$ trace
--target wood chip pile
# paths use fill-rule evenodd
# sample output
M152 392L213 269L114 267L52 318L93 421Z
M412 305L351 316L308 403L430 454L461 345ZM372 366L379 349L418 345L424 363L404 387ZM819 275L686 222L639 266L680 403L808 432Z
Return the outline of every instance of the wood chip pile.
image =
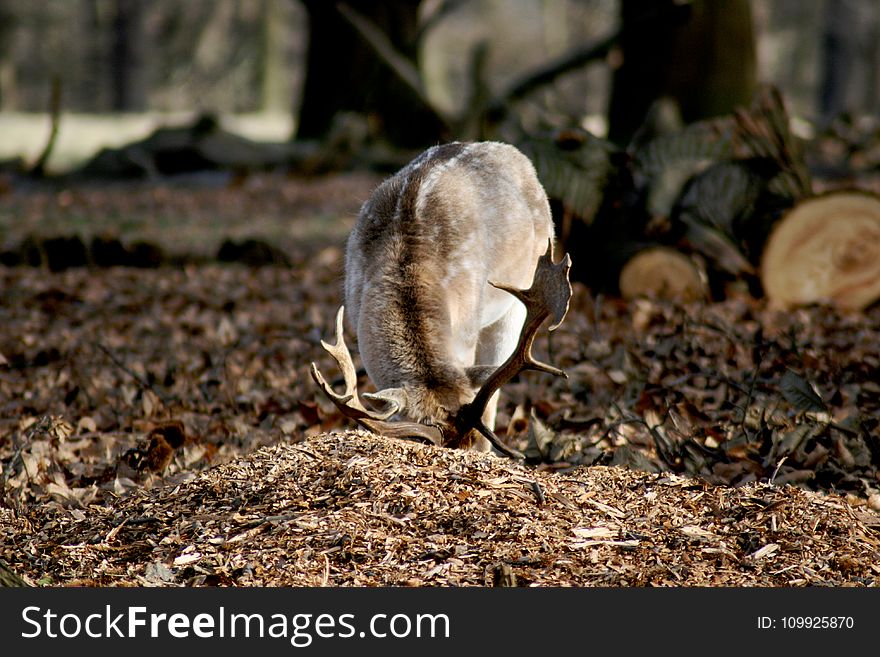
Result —
M666 473L654 474L598 465L551 472L532 468L501 458L383 438L361 431L315 435L301 442L263 448L246 457L191 476L175 486L132 489L114 502L79 509L55 503L35 505L20 514L0 509L0 557L32 582L93 586L492 586L873 586L880 583L880 518L850 505L843 497L757 482L736 488L716 486Z

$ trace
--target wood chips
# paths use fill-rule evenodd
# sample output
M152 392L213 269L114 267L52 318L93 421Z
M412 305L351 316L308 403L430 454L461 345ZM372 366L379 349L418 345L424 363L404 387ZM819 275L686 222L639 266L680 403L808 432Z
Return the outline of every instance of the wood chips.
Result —
M871 586L880 582L880 519L853 507L843 497L757 482L739 487L716 486L671 474L654 474L598 465L548 473L503 458L388 439L359 431L346 431L260 449L249 456L202 472L174 486L132 489L114 502L77 509L54 503L33 506L23 513L0 509L0 557L33 582L91 586L477 586L514 583L521 586Z

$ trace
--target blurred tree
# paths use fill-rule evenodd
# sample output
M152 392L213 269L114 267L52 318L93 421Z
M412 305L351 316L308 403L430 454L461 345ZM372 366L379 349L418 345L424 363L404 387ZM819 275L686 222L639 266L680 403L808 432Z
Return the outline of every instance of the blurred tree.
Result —
M15 65L13 57L13 41L16 29L17 16L12 7L13 0L0 0L0 110L11 110L15 108L16 102L16 84Z
M110 59L112 102L111 108L116 111L144 111L147 107L147 86L145 77L146 51L146 42L144 26L144 0L115 0L114 5L112 49Z
M336 3L325 0L302 0L309 17L309 40L305 78L296 137L300 139L323 139L340 113L354 112L366 115L372 124L371 129L393 145L407 148L424 146L442 140L445 128L444 123L424 100L379 58L375 51L355 30L337 9ZM420 0L350 0L347 4L378 27L396 48L411 61L416 61L419 30L418 12Z
M735 107L748 105L755 90L756 78L755 42L749 0L693 0L685 4L672 0L621 0L621 48L623 61L614 73L612 93L609 106L609 138L620 145L626 144L643 122L653 101L665 96L677 101L684 122L690 122L731 112Z
M265 111L289 111L289 88L288 73L285 58L285 42L287 35L286 17L281 4L287 0L262 0L262 32L260 40L260 63L261 109Z
M880 108L880 20L877 0L839 0L826 3L823 21L823 60L822 83L819 90L820 110L823 121L830 121L842 113L877 112Z
M79 43L81 43L79 75L73 76L77 71L65 71L64 83L67 88L67 94L65 100L66 109L99 111L109 106L109 89L112 81L109 71L109 63L107 55L109 30L105 28L102 13L96 0L79 0L80 9L77 22Z

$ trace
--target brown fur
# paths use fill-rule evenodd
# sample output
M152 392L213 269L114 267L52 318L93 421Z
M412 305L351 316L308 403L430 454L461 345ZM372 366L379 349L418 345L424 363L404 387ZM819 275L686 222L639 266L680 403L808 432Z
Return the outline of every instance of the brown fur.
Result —
M476 389L467 373L472 366L498 365L511 353L521 327L525 309L511 296L488 285L491 281L528 288L539 255L545 251L553 233L549 204L530 162L515 147L495 142L450 143L429 149L379 186L363 206L349 238L346 257L345 303L351 328L356 332L362 360L377 389L402 389L407 400L403 413L413 420L441 425L463 404L472 399ZM488 418L494 423L494 402Z

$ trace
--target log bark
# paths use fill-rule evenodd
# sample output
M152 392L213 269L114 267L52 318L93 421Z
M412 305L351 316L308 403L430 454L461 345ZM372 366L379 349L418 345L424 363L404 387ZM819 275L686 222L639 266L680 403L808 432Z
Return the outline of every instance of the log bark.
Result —
M805 199L797 204L776 223L768 239L761 263L761 278L765 293L773 306L788 307L816 303L829 303L846 310L860 310L880 299L880 196L857 190L840 190Z

